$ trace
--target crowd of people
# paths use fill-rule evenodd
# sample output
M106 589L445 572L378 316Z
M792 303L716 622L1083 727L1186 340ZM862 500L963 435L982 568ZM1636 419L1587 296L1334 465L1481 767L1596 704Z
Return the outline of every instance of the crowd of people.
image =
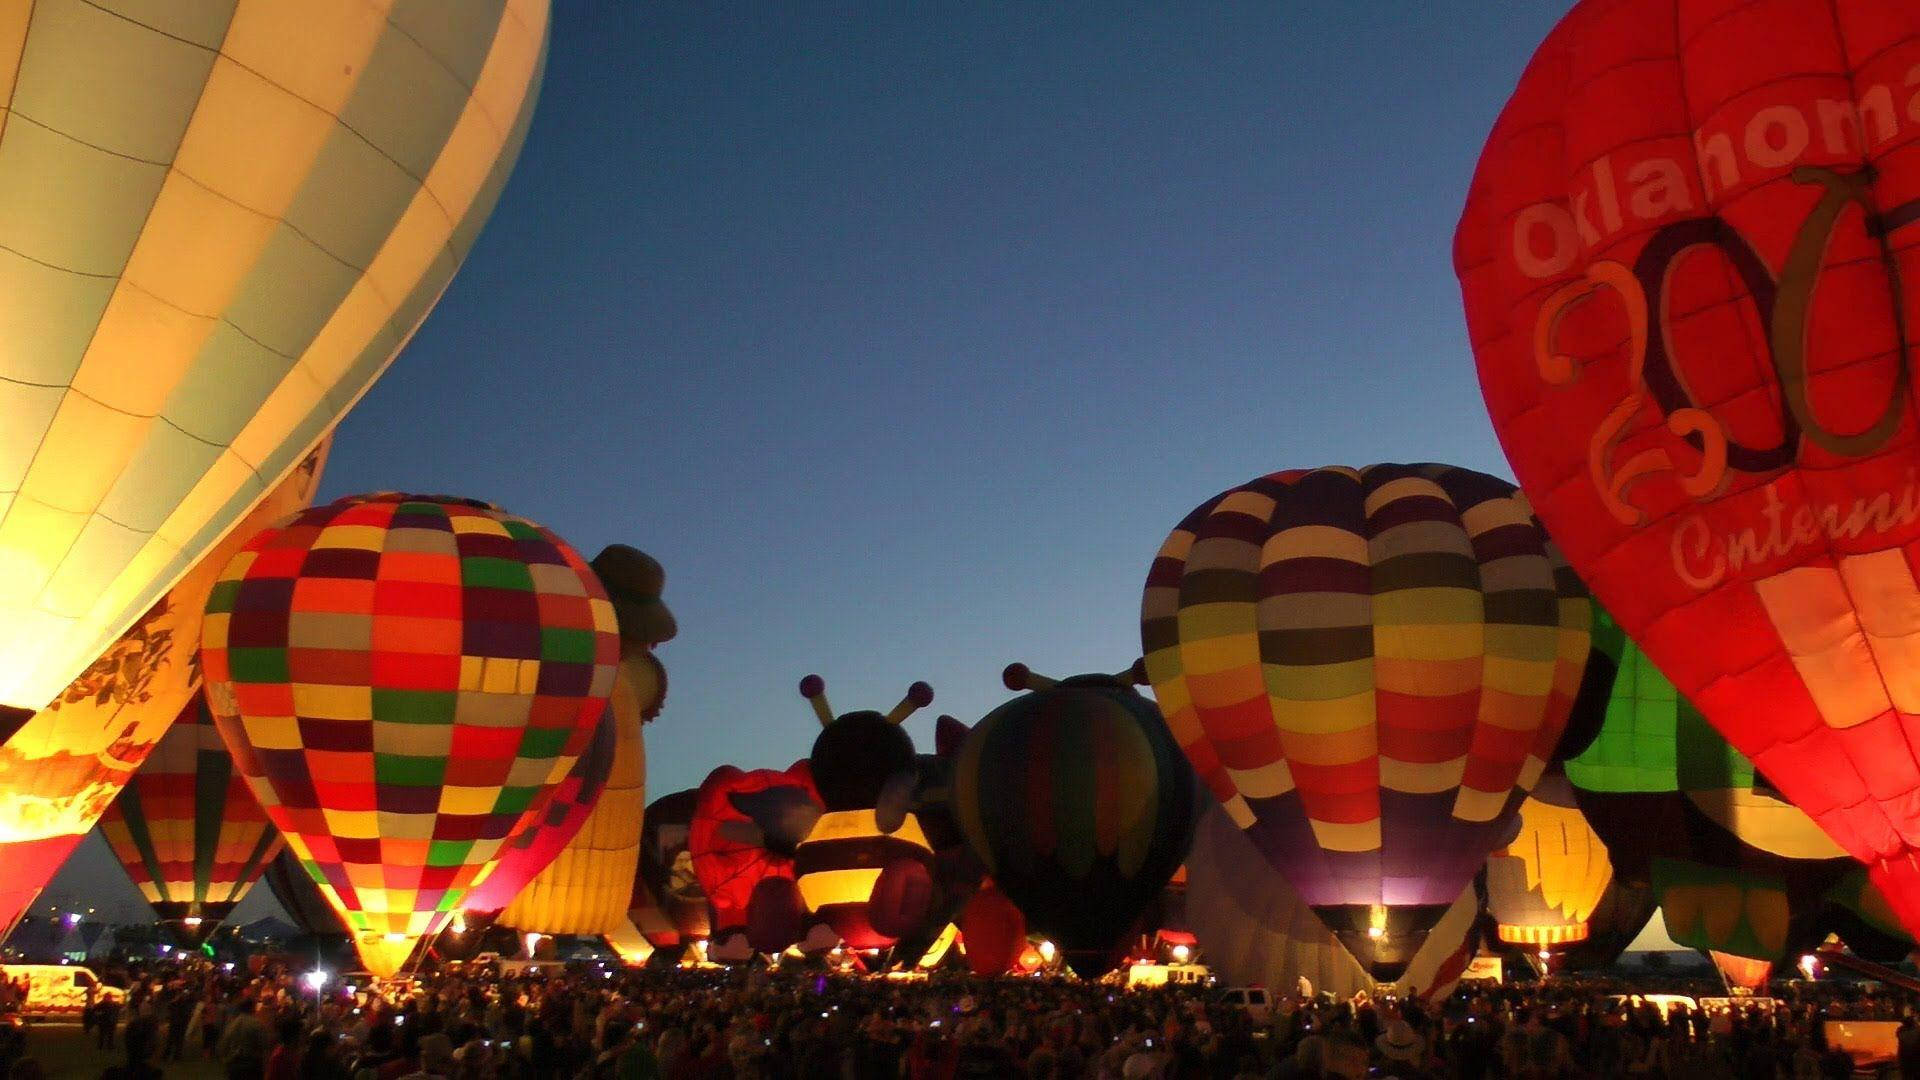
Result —
M964 1077L1225 1080L1337 1077L1461 1078L1708 1077L1802 1080L1853 1075L1854 1061L1826 1041L1824 1021L1843 1017L1900 1021L1898 1075L1920 1077L1920 1029L1907 1002L1851 984L1798 985L1783 998L1733 1007L1662 1009L1607 982L1588 980L1463 990L1439 1001L1291 996L1255 1010L1194 984L1139 990L1059 978L975 979L958 975L906 980L732 969L629 969L589 965L519 976L488 970L443 973L377 988L335 982L317 987L293 971L253 975L197 962L127 971L125 1004L99 1000L86 1009L88 1036L118 1056L107 1078L158 1078L179 1061L241 1080L514 1080L523 1079L950 1080ZM33 1038L16 1035L0 1048L6 1076L34 1080L56 1064L36 1057Z

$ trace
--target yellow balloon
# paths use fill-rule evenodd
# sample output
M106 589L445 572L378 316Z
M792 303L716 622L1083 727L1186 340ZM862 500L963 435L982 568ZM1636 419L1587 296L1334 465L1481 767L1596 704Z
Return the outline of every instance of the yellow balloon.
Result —
M547 40L548 0L475 0L413 6L386 0L244 0L223 4L0 3L0 709L17 716L48 704L293 469L381 374L439 297L492 209L525 135Z

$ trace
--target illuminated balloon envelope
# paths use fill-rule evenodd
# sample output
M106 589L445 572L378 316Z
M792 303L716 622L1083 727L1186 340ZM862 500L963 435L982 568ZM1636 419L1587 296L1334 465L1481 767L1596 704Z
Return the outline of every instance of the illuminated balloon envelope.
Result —
M967 963L974 975L991 976L1003 974L1013 970L1027 939L1027 923L1019 908L1000 890L989 883L978 890L962 911L959 923Z
M201 691L200 670L194 660L207 598L221 569L252 535L307 505L319 483L330 444L326 439L152 608L50 704L16 727L0 721L0 894L0 934L4 934L26 910L174 722Z
M0 146L0 408L0 707L38 710L103 652L288 475L384 370L445 289L498 198L531 120L547 34L547 0L437 6L238 1L221 4L13 4L0 38L0 107L8 116Z
M201 697L197 694L100 820L99 830L117 859L154 910L159 922L190 942L204 941L240 902L283 846L221 740Z
M1778 790L1872 872L1908 927L1920 927L1920 770L1910 732L1920 717L1920 592L1912 565L1920 542L1920 434L1913 388L1915 285L1920 273L1920 172L1911 165L1920 33L1910 5L1879 0L1790 0L1707 9L1677 0L1578 3L1541 46L1488 139L1456 234L1455 257L1487 410L1517 477L1576 570L1649 657Z
M749 902L757 883L768 877L795 877L794 859L768 849L758 828L738 806L735 796L748 796L774 789L790 789L815 799L809 764L803 759L784 771L766 769L745 771L729 765L716 768L702 784L686 843L692 868L710 905L715 938L747 927Z
M348 498L307 511L255 537L227 566L209 600L201 654L214 721L268 815L353 929L362 960L374 975L393 975L421 936L438 932L521 831L535 826L558 784L578 762L603 715L620 653L613 608L585 560L552 533L482 502L383 494Z
M1588 597L1516 489L1495 477L1444 465L1420 464L1278 472L1222 493L1197 507L1171 532L1149 574L1141 608L1146 671L1176 739L1227 813L1377 978L1394 980L1511 829L1521 803L1555 753L1588 662L1591 618Z
M1588 921L1611 882L1612 872L1606 847L1581 815L1565 776L1549 774L1521 806L1519 836L1487 861L1488 907L1496 922L1499 940L1539 950L1556 948L1587 939Z

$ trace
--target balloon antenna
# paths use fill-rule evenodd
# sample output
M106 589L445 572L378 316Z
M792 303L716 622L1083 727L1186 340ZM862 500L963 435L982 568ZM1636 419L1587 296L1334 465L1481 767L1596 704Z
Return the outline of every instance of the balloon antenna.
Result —
M885 717L890 723L899 724L918 709L932 703L934 696L934 692L930 685L923 681L916 681L909 687L905 696Z
M817 674L809 674L802 679L799 685L800 694L811 704L822 726L825 727L834 721L835 715L825 695L825 687L823 678Z
M1003 671L1003 684L1010 690L1018 691L1025 690L1045 690L1057 685L1057 680L1034 673L1023 663L1016 662L1008 665Z

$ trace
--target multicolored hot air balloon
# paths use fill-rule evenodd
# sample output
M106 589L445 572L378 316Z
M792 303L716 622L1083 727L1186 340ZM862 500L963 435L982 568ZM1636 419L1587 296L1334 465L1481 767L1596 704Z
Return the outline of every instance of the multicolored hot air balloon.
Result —
M1590 601L1517 490L1495 477L1427 463L1280 472L1224 492L1196 508L1169 536L1149 574L1141 611L1146 670L1175 737L1226 811L1377 978L1396 978L1490 854L1510 836L1520 804L1542 774L1566 725L1589 653Z
M196 655L205 603L219 573L242 545L260 530L307 506L319 484L331 439L324 441L153 607L49 705L15 728L0 720L0 868L0 936L7 932L57 871L181 713L201 692L201 674Z
M0 39L0 224L0 442L0 708L41 709L102 653L290 473L384 370L445 289L498 198L531 120L547 36L547 0L461 5L289 4L274 0L208 5L13 4Z
M1521 807L1519 835L1489 859L1486 868L1488 904L1500 941L1544 952L1587 939L1588 921L1611 883L1612 870L1605 845L1582 816L1565 776L1551 773L1542 779Z
M284 844L233 763L201 696L197 694L102 817L98 829L136 887L153 908L159 922L189 942L202 942L243 898Z
M1265 858L1251 837L1236 826L1225 812L1209 800L1195 833L1187 862L1189 881L1185 913L1209 968L1234 985L1262 985L1290 993L1303 976L1316 991L1348 996L1360 991L1375 992L1378 983L1354 958L1287 880ZM1448 995L1473 956L1479 901L1469 884L1435 926L1395 984L1396 991L1438 1001Z
M851 949L888 948L932 920L934 852L917 814L902 803L885 797L890 790L910 792L919 785L919 761L911 738L900 725L909 715L933 701L933 689L918 681L888 714L860 709L836 716L826 698L823 678L809 674L799 686L823 727L808 758L825 811L793 852L799 892L812 914L825 921Z
M1030 691L999 706L976 724L960 751L953 773L953 802L960 825L999 889L1020 907L1031 929L1056 941L1075 972L1095 976L1111 967L1137 920L1160 895L1186 855L1197 811L1196 782L1153 703L1133 690L1135 675L1083 675L1057 681L1032 674L1022 665L1011 665L1004 674L1009 689Z
M1543 43L1487 142L1456 237L1455 256L1488 411L1517 476L1574 567L1647 654L1775 786L1872 872L1909 927L1920 925L1920 765L1907 731L1920 717L1920 593L1911 564L1920 546L1920 445L1913 386L1914 282L1920 275L1920 167L1907 150L1920 127L1920 13L1892 0L1802 0L1703 6L1672 0L1583 0Z
M538 822L558 782L574 767L604 713L620 653L613 607L584 559L546 529L480 502L384 494L346 498L302 513L254 538L224 571L209 600L201 653L213 718L259 800L322 891L352 926L366 970L382 976L394 974L422 935L438 932L519 833Z
M657 561L632 547L613 544L590 563L610 596L619 622L622 657L608 709L609 735L612 743L608 777L583 823L515 898L500 918L520 930L549 934L626 936L628 910L639 861L641 821L645 806L646 757L643 725L658 715L666 696L666 671L652 649L678 632L672 615L661 599L665 573Z

